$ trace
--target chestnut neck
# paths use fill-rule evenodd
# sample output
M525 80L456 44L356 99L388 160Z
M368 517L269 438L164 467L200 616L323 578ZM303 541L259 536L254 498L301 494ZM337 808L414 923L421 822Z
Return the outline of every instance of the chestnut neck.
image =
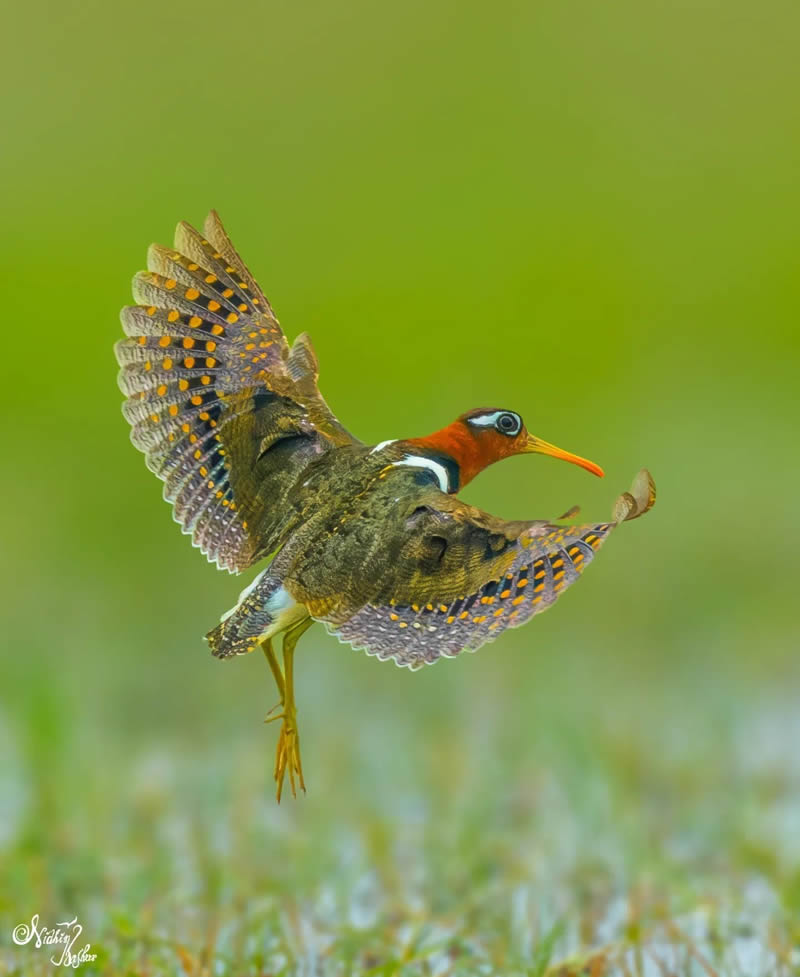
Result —
M458 466L459 478L459 487L463 487L485 468L499 459L493 450L490 438L477 436L461 421L457 421L425 437L409 439L405 442L415 450L432 457L441 456L451 460Z

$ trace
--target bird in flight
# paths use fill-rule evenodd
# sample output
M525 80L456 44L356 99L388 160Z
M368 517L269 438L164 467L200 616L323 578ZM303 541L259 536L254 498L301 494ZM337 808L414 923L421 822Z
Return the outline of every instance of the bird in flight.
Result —
M132 442L145 454L147 466L165 483L164 494L185 534L218 566L237 573L270 558L266 566L206 638L214 655L224 659L262 648L278 688L280 729L274 771L279 801L287 772L293 794L304 786L294 689L294 653L299 637L316 621L352 647L412 669L477 648L549 607L579 576L616 525L645 513L655 502L655 487L647 470L640 471L630 492L618 497L611 521L581 525L570 521L577 509L564 514L562 525L545 520L505 521L458 500L457 493L488 465L515 454L538 453L569 461L601 477L599 466L529 434L518 412L496 408L472 409L433 434L366 445L346 431L318 391L318 362L309 337L302 333L290 346L265 295L234 248L216 212L210 212L202 234L184 221L177 226L174 248L152 245L145 270L133 278L134 305L122 309L121 320L127 337L115 346ZM282 634L282 666L272 644Z

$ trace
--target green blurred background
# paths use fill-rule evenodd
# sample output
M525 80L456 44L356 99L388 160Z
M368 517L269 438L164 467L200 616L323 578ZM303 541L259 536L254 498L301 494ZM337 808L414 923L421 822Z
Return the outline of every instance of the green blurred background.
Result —
M10 928L38 911L49 922L78 915L99 959L81 973L544 973L548 963L594 952L595 973L647 973L649 947L659 941L674 973L695 973L689 942L722 974L787 974L800 964L800 632L797 625L800 170L798 7L794 2L419 3L110 4L89 0L80 6L34 2L5 13L3 195L5 426L0 833L3 973L48 973L45 950L10 947ZM215 206L291 337L308 330L320 355L322 391L343 422L365 441L426 433L474 405L518 409L532 432L603 464L605 481L543 458L515 458L482 474L463 497L506 518L553 517L578 502L587 518L604 518L639 466L651 468L660 494L654 513L619 532L581 584L550 613L476 654L412 674L353 652L315 628L302 642L296 667L308 796L275 807L271 771L276 729L260 725L274 692L261 657L215 662L200 639L248 581L215 572L180 534L122 419L112 344L121 334L117 316L151 240L169 243L178 219L197 223Z

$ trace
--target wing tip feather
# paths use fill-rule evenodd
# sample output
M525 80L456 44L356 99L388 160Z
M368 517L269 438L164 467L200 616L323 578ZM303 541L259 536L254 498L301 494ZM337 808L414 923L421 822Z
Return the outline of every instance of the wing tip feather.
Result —
M656 496L656 485L648 469L642 468L634 478L630 491L622 493L615 502L613 512L614 522L619 523L639 518L655 506Z

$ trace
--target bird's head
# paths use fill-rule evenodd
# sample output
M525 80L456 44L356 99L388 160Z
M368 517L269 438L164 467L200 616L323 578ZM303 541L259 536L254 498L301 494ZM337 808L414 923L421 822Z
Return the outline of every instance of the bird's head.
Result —
M604 475L603 470L594 463L529 434L519 414L510 410L491 408L473 409L460 416L448 426L424 438L413 439L413 443L424 450L453 459L459 467L459 487L462 487L486 467L504 458L523 453L540 453L573 463L600 477Z

